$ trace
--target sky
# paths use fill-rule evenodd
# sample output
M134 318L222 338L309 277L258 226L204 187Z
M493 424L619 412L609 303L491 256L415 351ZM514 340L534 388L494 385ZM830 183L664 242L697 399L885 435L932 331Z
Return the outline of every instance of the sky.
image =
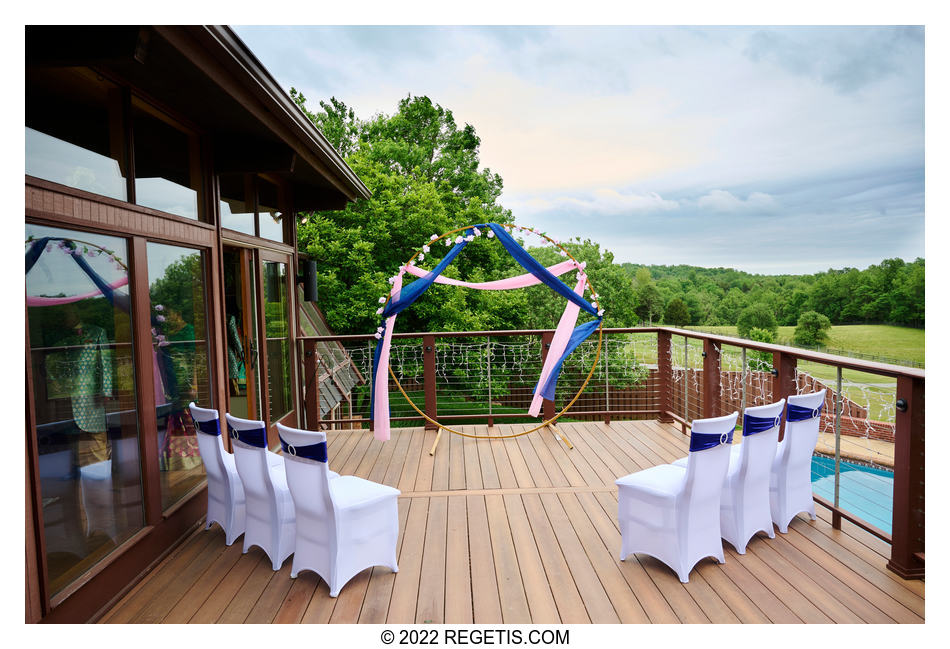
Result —
M600 27L460 26L235 27L236 31L285 89L297 87L313 107L333 95L353 107L361 118L394 111L400 97L424 94L454 113L457 123L472 123L481 139L481 162L504 178L503 206L512 210L518 223L536 227L564 240L576 235L599 242L623 262L733 267L757 273L804 273L844 267L863 268L889 257L924 257L924 28L918 27Z
M924 29L915 27L304 27L235 27L236 31L285 89L294 86L307 96L311 108L332 95L352 106L360 117L393 112L400 97L423 94L453 112L458 123L472 123L481 139L481 162L503 177L505 189L500 203L512 210L518 223L536 227L564 240L574 235L593 239L614 253L617 261L733 267L758 273L811 272L848 266L862 268L892 256L911 260L924 254Z

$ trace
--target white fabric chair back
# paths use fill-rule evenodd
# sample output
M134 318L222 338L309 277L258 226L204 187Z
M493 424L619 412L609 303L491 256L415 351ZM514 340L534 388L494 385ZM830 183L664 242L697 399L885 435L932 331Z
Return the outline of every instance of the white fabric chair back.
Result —
M785 406L785 398L776 403L752 407L746 409L743 416L775 420L774 425L767 429L753 434L744 426L742 442L740 446L739 478L746 489L760 489L767 490L772 463L776 454L780 424Z
M275 490L270 478L266 452L266 425L263 421L242 419L226 413L228 433L231 438L237 470L243 484L246 501L246 509L248 518L259 518L266 515L265 521L271 521L274 514L276 499Z
M220 433L220 426L219 414L217 410L201 408L190 402L189 407L195 425L200 455L206 471L209 494L210 499L220 502L227 502L229 498L229 475L224 464L223 454L225 453L221 434L216 435L212 433L202 432L203 423L205 428L210 429L209 423L215 423Z
M785 454L781 459L787 473L788 484L793 488L811 484L811 461L817 442L820 423L820 415L806 420L794 422L786 420L785 435L779 452ZM814 411L820 408L824 404L826 389L815 393L789 396L787 404Z
M294 498L298 529L301 533L315 526L322 528L320 533L331 537L334 523L334 510L329 484L330 478L328 464L326 460L326 434L322 432L300 430L277 424L285 463L288 486ZM322 444L322 460L302 456L308 454L312 455L318 450L313 447ZM299 456L297 448L302 449ZM308 522L302 525L304 519Z
M703 439L715 445L704 450L691 450L688 457L685 486L682 496L682 506L678 511L681 529L686 531L684 537L687 541L686 556L701 554L706 544L704 530L715 529L715 538L719 538L719 514L722 489L729 463L731 446L729 442L737 421L738 411L725 416L693 421L691 429L691 449L697 439Z

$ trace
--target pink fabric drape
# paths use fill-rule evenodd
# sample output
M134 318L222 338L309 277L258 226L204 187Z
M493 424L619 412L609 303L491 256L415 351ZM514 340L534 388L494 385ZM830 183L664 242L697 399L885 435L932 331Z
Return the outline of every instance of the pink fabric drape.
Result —
M528 287L542 282L539 278L531 274L526 274L500 280L485 282L465 282L440 275L435 279L435 283L451 285L482 290L507 290ZM577 261L568 260L546 268L555 276L559 276L578 267ZM404 270L417 277L424 277L430 272L414 266L403 266Z
M389 364L391 341L396 315L394 314L385 320L383 336L383 342L380 352L374 390L374 438L381 441L388 441L390 437L390 414L388 389L389 383ZM391 299L398 299L402 285L402 274L400 273L395 277L391 293Z
M94 297L101 295L100 291L97 289L81 295L62 297L51 297L29 296L26 297L27 306L33 307L62 305L71 303ZM115 289L128 284L128 275L110 284L110 288Z
M535 417L539 415L543 400L540 392L558 359L562 356L574 329L579 313L579 306L572 302L568 302L559 322L545 360L529 411L530 416ZM574 289L575 294L583 296L586 284L586 274L581 274Z

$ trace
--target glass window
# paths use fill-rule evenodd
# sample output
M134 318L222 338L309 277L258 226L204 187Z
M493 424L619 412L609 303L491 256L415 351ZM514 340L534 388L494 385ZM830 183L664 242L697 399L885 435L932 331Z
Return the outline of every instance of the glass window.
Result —
M127 189L121 109L121 90L87 68L27 68L26 101L25 174L120 200L127 200Z
M26 287L40 484L49 581L52 594L72 582L143 526L143 513L126 244L124 239L26 224Z
M157 438L163 510L175 504L194 487L203 481L205 476L188 404L193 401L204 407L212 407L207 338L204 274L202 253L191 249L149 242L147 247L153 350L155 366L153 386L156 400Z
M259 191L259 211L260 237L283 242L284 238L283 222L284 216L279 208L278 189L276 185L259 177L258 181Z
M255 235L254 192L253 185L253 177L245 174L229 174L219 176L221 223L222 227L231 229L251 235Z
M291 385L289 347L289 328L287 286L287 263L265 261L263 265L264 271L264 287L267 365L269 400L269 422L274 423L292 410Z
M201 181L200 150L197 136L186 132L145 103L133 98L132 111L135 166L135 195L137 204L192 219L199 219Z

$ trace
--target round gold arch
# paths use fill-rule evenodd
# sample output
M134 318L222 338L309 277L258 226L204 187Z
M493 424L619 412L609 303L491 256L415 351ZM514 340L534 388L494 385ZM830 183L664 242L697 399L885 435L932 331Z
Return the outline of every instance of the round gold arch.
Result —
M418 407L404 389L390 366L389 373L399 391L413 409L425 420L437 427L437 437L430 451L433 456L443 430L456 435L476 439L507 439L519 437L549 427L571 450L573 446L563 434L554 427L554 423L568 412L587 387L598 365L601 353L603 340L603 321L598 328L598 339L594 361L589 372L574 397L555 415L536 426L528 430L506 435L478 435L467 433L451 428L428 416ZM580 264L559 242L536 230L522 226L511 224L503 227L514 228L540 236L555 246L567 257ZM449 231L431 240L426 245L428 246L457 233L472 229L478 226L470 225ZM403 266L411 265L420 255L424 255L423 249L418 249ZM600 299L588 275L588 285L599 303ZM391 292L384 302L383 308L392 298Z

